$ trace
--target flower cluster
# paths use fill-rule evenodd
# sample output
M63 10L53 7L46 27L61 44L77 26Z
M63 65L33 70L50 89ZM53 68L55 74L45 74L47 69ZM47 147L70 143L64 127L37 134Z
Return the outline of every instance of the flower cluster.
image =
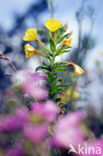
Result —
M76 143L80 143L83 139L83 133L79 125L84 116L83 113L77 111L77 112L72 113L58 117L60 113L60 110L58 106L52 101L47 99L48 92L47 91L44 87L43 85L45 84L46 78L40 74L38 73L33 74L27 71L23 71L22 73L24 78L23 77L22 88L24 92L24 93L28 94L27 98L32 98L32 102L30 104L29 109L24 106L21 106L21 108L16 109L14 113L8 114L3 115L0 119L0 138L2 134L5 140L1 139L0 140L0 148L5 156L24 156L29 154L32 155L36 152L40 154L42 154L38 152L43 152L42 150L42 146L45 146L46 150L49 147L67 148L69 143L71 142L75 145ZM71 138L75 138L75 142L73 142ZM40 145L40 151L37 150ZM30 148L29 152L26 148ZM9 137L9 142L7 141ZM5 135L8 136L8 137L5 137ZM12 142L11 144L9 143ZM9 148L7 147L10 146Z
M84 74L84 70L80 67L72 62L61 61L57 62L55 61L56 57L61 55L70 51L71 46L72 38L71 39L72 32L66 33L67 27L66 25L63 25L61 21L51 18L46 21L45 20L45 25L47 33L49 45L49 47L47 46L39 39L37 30L35 29L37 28L31 28L27 29L24 35L23 40L26 41L35 41L38 45L38 49L37 49L33 47L29 44L26 44L24 48L25 49L26 57L27 58L29 58L35 55L39 55L39 56L44 58L44 59L43 63L35 70L42 70L47 79L47 85L49 89L48 92L48 97L53 100L60 105L63 105L62 102L61 96L66 87L67 86L68 88L68 85L64 84L63 83L62 79L58 76L58 73L63 71L68 70L71 72L70 68L68 67L72 67L73 69L72 73L73 72L75 76L79 76L83 74ZM26 90L30 91L30 87ZM33 97L35 90L32 94ZM31 87L31 89L33 85L30 84ZM43 92L42 93L43 95Z
M9 114L5 114L1 116L0 117L0 154L3 156L21 156L30 155L32 156L37 154L42 156L42 154L49 156L51 155L51 151L57 149L56 154L57 155L61 156L63 151L67 150L67 153L72 154L73 151L72 147L74 147L77 152L78 153L73 153L76 156L88 156L90 155L101 156L101 153L94 154L94 150L98 150L97 147L101 149L100 153L102 150L103 146L103 139L101 138L96 140L96 139L90 131L85 127L84 122L83 122L86 116L85 112L79 111L75 111L66 113L68 114L60 115L60 107L58 107L54 101L50 100L47 99L48 93L44 86L46 79L47 78L39 73L37 73L33 74L27 71L22 71L24 78L22 84L22 89L24 93L25 96L26 93L26 98L28 99L32 98L30 103L29 108L24 105L16 109L14 113ZM82 152L79 153L78 144L82 148ZM30 81L33 87L28 88L28 87L30 85ZM70 94L70 88L66 93ZM44 91L43 95L41 94L42 92L42 88ZM93 151L88 150L92 147ZM36 88L36 92L38 93L35 93L35 86ZM86 149L86 154L85 151L84 146ZM85 146L86 143L86 148Z
M43 152L42 146L45 146L46 150L48 150L47 148L51 146L51 148L54 147L58 148L56 147L68 148L69 143L71 143L74 145L83 141L83 133L80 127L79 128L79 124L83 117L83 114L79 112L72 113L62 117L55 122L58 114L59 113L59 109L55 104L55 103L51 101L48 101L43 103L37 102L31 104L31 110L29 111L25 108L23 108L23 107L10 116L5 116L0 119L0 135L3 135L5 140L0 139L0 148L2 148L2 152L7 156L24 156L29 154L32 155L36 152L41 155L40 151ZM7 138L5 138L5 134L12 138L9 138L9 141L15 141L15 143L10 145L9 149L8 146ZM41 149L37 152L38 146ZM30 148L28 152L27 149Z

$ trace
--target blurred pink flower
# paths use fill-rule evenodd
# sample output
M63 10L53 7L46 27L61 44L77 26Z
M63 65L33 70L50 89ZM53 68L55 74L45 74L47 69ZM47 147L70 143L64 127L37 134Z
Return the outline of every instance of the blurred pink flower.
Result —
M79 124L80 120L82 120L84 115L80 112L72 112L74 113L70 113L65 116L63 116L60 118L59 119L57 122L54 133L53 138L53 144L57 146L68 148L69 148L69 146L70 144L75 145L76 145L82 142L84 138L83 139L83 134L81 128L80 130Z
M26 139L28 139L34 143L42 141L45 137L46 137L48 128L45 124L35 125L31 125L29 124L24 127L24 131L22 132L24 132L24 136L28 138Z
M37 81L42 81L40 80L45 81L46 80L46 76L45 76L38 72L32 73L27 69L20 71L23 73L21 73L24 77L25 78L26 77L28 79L32 79L34 82L34 80Z
M34 113L38 114L44 118L48 121L50 121L50 122L54 120L56 117L56 116L59 112L59 108L58 107L53 101L49 100L48 101L44 103L36 102L31 105L31 108Z
M33 80L39 82L37 81L42 81L43 82L44 81L45 83L46 77L47 76L41 75L42 74L35 72L37 73L31 74L31 75L33 79Z
M24 108L20 108L22 109L17 110L14 115L7 115L1 118L0 121L0 131L10 131L22 128L25 123L28 119L28 111Z
M58 122L62 123L64 127L68 125L69 126L73 126L71 127L78 126L79 122L82 120L84 120L82 119L86 116L85 115L84 113L79 111L74 111L76 112L71 112L64 116L65 117L60 118L60 120ZM68 121L68 122L67 123L67 121ZM59 125L59 124L58 123L58 125Z
M28 84L27 83L24 87L25 92L29 94L29 96L34 97L32 98L42 99L46 99L48 95L48 91L44 88L35 86L32 85L30 81L28 86Z
M32 74L28 72L24 72L24 79L23 86L23 90L31 96L38 99L46 99L48 96L48 92L46 88L44 87L45 81L46 80L45 76L40 75L42 74L36 73Z

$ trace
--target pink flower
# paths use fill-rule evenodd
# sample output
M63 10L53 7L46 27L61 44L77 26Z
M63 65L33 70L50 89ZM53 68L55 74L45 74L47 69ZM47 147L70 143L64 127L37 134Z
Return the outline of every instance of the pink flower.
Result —
M4 116L6 117L2 117L0 121L0 131L3 131L1 130L6 131L10 131L18 127L16 126L14 118L11 116Z
M29 125L29 124L25 126L24 129L24 136L32 142L34 143L42 141L46 136L47 134L47 130L48 130L46 125L45 124L35 125Z
M79 123L85 117L85 114L83 112L80 112L80 111L71 112L61 118L60 119L58 122L62 123L65 128L65 126L72 126L73 128L74 126L78 126ZM59 123L58 126L59 126ZM68 122L67 122L68 121ZM61 125L61 124L60 125ZM61 126L60 127L61 127Z
M48 91L44 88L35 86L29 82L29 83L24 86L24 88L25 92L29 94L29 96L34 97L32 98L42 99L46 99L48 95Z
M58 121L56 125L53 137L53 141L54 145L62 147L70 148L69 147L70 144L75 145L76 145L82 142L83 140L83 135L82 131L79 126L78 123L79 125L80 120L82 120L83 116L80 112L72 112L74 113L70 113L65 116L62 116Z
M30 75L33 77L34 81L39 82L37 81L42 81L43 82L44 81L45 83L46 77L47 76L41 75L41 74L36 72L36 73Z
M17 110L16 110L15 114L15 118L19 120L18 121L24 122L28 120L29 118L29 113L27 109L25 108L21 108Z
M33 74L27 73L29 72L25 73L24 71L24 77L23 90L31 96L31 97L39 99L46 99L48 96L48 92L46 88L44 87L45 81L46 78L38 73Z
M44 118L48 121L50 121L50 122L54 120L55 119L57 114L59 113L59 109L54 102L53 102L49 100L45 103L36 102L31 105L31 108L34 113L38 114Z
M23 78L24 76L24 81L32 80L30 81L35 82L37 83L40 82L45 83L46 78L47 77L37 72L33 73L31 73L27 70L23 70L22 72Z
M1 118L0 121L0 131L10 131L22 128L25 123L28 119L28 111L26 109L22 108L21 109L16 111L15 114L10 116L11 115L7 115Z

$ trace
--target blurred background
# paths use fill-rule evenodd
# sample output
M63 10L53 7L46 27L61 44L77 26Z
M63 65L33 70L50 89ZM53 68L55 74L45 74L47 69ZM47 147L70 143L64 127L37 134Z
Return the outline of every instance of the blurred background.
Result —
M85 75L80 77L76 82L76 87L80 95L80 97L75 101L78 107L83 107L87 106L95 108L96 112L102 113L103 95L103 43L102 45L103 37L103 30L102 32L103 24L103 1L101 0L52 0L2 0L0 6L0 51L4 53L4 55L8 56L16 67L18 71L22 69L27 68L31 69L35 72L35 67L38 65L40 60L36 57L27 60L24 56L24 48L23 50L24 43L22 38L26 29L30 27L35 27L39 29L39 34L42 40L46 43L46 36L42 33L44 25L44 21L51 17L61 20L64 24L67 23L68 25L68 32L73 31L73 35L72 36L73 40L72 45L72 49L70 53L58 58L58 60L63 60L72 61L77 64L84 68L86 72ZM0 59L0 104L3 104L7 90L9 89L12 84L12 76L6 76L5 73L15 73L9 65L8 67L8 62ZM64 75L61 75L65 81L68 81L68 77Z

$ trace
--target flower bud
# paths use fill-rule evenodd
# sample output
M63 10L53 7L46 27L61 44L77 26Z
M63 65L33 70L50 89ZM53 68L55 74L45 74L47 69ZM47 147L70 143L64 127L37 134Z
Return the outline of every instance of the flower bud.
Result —
M26 55L26 58L29 58L37 54L38 50L34 48L34 47L29 44L26 44L24 47Z
M69 39L65 39L63 42L63 47L70 46L71 46L72 38L67 38Z
M67 62L67 63L70 67L70 64L74 69L75 74L76 76L80 76L80 75L84 74L84 70L79 66L78 65L71 62Z
M65 24L63 27L65 31L68 29L68 24Z

